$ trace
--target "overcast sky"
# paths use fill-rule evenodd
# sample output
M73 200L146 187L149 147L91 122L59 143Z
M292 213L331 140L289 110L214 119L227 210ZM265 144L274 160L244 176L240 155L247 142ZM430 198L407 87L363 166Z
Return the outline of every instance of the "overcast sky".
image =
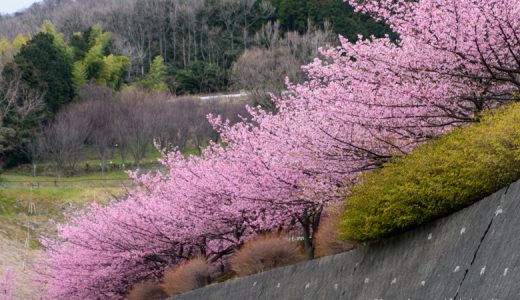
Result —
M6 14L7 13L13 13L28 7L32 4L36 2L39 2L41 0L0 0L0 13Z

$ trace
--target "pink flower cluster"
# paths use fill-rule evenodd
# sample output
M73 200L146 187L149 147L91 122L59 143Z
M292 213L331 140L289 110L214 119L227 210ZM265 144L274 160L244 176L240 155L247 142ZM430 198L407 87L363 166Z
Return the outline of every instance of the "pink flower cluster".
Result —
M143 279L159 277L166 267L196 254L204 254L214 263L224 258L257 232L282 228L296 230L306 238L306 246L312 247L312 233L316 228L323 208L342 199L344 190L362 172L376 168L393 157L409 152L415 145L465 123L475 121L480 111L513 100L520 86L520 0L365 0L349 0L350 4L387 22L400 37L396 43L387 37L363 39L354 44L341 37L341 47L322 50L323 57L305 67L309 80L301 85L288 84L289 95L276 100L277 112L273 114L257 108L251 108L252 119L232 126L218 118L208 117L222 135L223 145L210 145L200 157L184 158L181 153L165 153L163 162L166 172L133 176L139 185L125 200L103 207L96 205L72 218L69 223L58 227L59 238L45 241L46 252L41 261L49 297L55 299L121 299L132 284Z
M0 300L14 300L16 299L14 293L16 290L16 279L14 275L14 272L10 269L8 269L3 271L3 273L0 273Z

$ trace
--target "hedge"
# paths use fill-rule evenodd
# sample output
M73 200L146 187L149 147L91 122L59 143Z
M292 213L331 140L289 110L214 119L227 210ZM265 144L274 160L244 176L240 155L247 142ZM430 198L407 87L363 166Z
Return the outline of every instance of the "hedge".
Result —
M363 241L383 238L407 230L434 219L447 215L470 205L520 178L520 104L516 103L482 114L481 122L457 129L447 135L420 146L406 156L397 158L380 169L362 175L358 184L352 187L341 216L340 235L345 239Z

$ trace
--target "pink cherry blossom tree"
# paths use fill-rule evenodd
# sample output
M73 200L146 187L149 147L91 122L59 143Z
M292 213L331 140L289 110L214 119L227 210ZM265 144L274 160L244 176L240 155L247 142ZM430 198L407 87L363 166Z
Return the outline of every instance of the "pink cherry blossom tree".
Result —
M221 134L222 145L212 144L198 157L186 158L179 152L164 153L164 171L142 175L133 174L138 187L124 200L103 207L95 205L58 227L59 238L45 241L46 252L40 260L49 296L58 299L120 299L134 282L159 277L165 268L196 254L206 255L213 263L222 261L246 240L259 232L286 229L304 235L308 256L313 257L312 237L325 207L344 199L345 193L360 173L374 169L396 156L406 154L416 145L466 123L477 121L480 111L514 100L520 86L520 2L513 0L423 0L412 2L404 0L350 0L350 4L387 22L399 35L399 40L368 38L352 43L341 37L341 47L322 50L322 57L304 68L310 80L300 85L288 84L288 95L276 100L276 114L250 107L251 119L232 125L218 118L208 117Z
M12 300L16 299L14 294L16 289L16 279L14 275L14 273L11 269L7 269L0 273L0 300Z

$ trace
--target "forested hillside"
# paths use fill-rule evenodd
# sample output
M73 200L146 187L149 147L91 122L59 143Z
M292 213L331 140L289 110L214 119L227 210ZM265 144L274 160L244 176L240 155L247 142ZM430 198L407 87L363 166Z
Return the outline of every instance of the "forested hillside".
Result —
M111 46L116 53L129 57L131 64L127 80L131 81L143 76L150 68L154 57L158 55L163 57L175 82L170 82L170 88L178 92L210 91L225 89L228 83L227 72L231 65L245 49L257 46L266 46L258 35L259 31L265 24L278 20L280 24L280 35L293 30L302 34L307 33L310 23L322 28L325 21L331 22L333 31L354 40L359 34L380 36L389 32L387 28L370 20L368 17L353 13L353 9L339 0L307 0L303 1L295 0L161 0L142 1L136 0L87 0L83 1L61 0L46 0L33 6L28 10L14 17L4 16L0 23L0 35L12 39L19 34L33 34L45 20L50 20L67 39L77 32L86 32L96 24L101 24L104 30L112 33Z
M317 1L273 0L152 0L148 1L130 0L44 0L13 16L8 15L0 16L0 67L1 71L0 94L0 140L1 164L8 167L31 161L33 144L42 144L36 140L45 135L45 128L50 128L56 114L69 103L83 99L96 100L96 95L85 95L84 87L93 84L110 89L114 92L130 87L147 90L152 93L165 92L175 95L209 93L233 90L247 90L255 104L271 107L270 93L278 94L285 89L285 78L289 77L292 82L303 82L305 76L300 67L318 56L320 47L337 44L337 33L354 40L358 34L382 36L390 31L387 27L353 11L351 7L338 0ZM89 144L88 136L84 135L83 140L74 143ZM149 134L146 144L150 144L154 134ZM183 149L184 144L173 144ZM44 152L51 152L57 149L48 149ZM64 135L74 136L70 131ZM207 135L203 140L213 139ZM195 113L200 119L205 116ZM205 122L199 119L191 122Z

